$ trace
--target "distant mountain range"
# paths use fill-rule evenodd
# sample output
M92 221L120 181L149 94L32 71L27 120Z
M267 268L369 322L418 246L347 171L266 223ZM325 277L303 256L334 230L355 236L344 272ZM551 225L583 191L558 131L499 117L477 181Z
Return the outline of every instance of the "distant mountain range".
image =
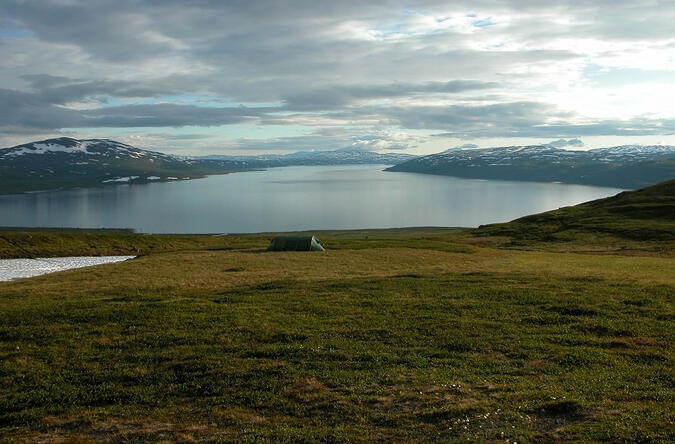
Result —
M236 165L245 165L252 168L290 166L297 165L334 165L357 164L371 164L394 165L418 157L413 155L400 153L388 153L382 154L370 151L360 150L341 149L332 151L302 151L294 153L281 155L268 154L255 156L226 156L214 155L195 158L201 160L232 162L240 162Z
M395 171L447 175L466 178L556 182L632 188L637 188L675 177L675 147L629 145L583 151L570 151L547 145L517 146L483 149L452 149L437 154L420 157L396 153L382 154L361 150L305 151L282 155L183 157L145 150L108 139L86 139L58 138L25 144L0 150L0 194L73 187L86 187L120 183L141 183L199 178L208 175L275 167L302 165L391 164L387 171Z
M633 189L649 185L675 177L675 147L658 145L652 146L629 145L583 151L573 151L557 148L550 145L534 145L530 146L516 146L482 149L452 149L436 154L415 158L388 168L387 171L409 172L429 174L446 175L467 178L570 183Z
M188 157L171 155L141 149L108 139L93 139L79 140L65 137L34 142L0 150L0 194L7 194L60 188L87 187L118 183L145 183L155 181L184 180L203 177L207 175L274 167L298 165L379 164L390 165L411 159L415 156L400 154L380 154L364 151L343 150L323 152L301 152L285 155L251 156L222 156Z

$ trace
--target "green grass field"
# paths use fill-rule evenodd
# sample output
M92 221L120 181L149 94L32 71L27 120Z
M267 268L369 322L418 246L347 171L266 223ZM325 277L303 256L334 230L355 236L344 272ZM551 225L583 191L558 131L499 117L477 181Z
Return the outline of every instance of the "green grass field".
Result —
M599 226L575 226L580 240L521 236L522 220L509 232L461 231L438 228L320 233L326 253L264 252L271 235L211 236L147 236L124 233L63 233L7 232L0 234L1 257L129 253L142 255L125 262L0 283L0 439L9 442L422 442L671 442L675 440L674 335L675 261L672 248L648 232L641 240L616 231L608 233L627 247L619 250L603 236L592 237ZM674 223L661 228L674 233Z

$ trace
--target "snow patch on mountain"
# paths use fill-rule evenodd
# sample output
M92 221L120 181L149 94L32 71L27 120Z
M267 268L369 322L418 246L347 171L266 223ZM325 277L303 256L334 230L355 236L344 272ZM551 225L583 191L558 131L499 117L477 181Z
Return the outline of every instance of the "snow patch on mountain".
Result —
M140 176L129 176L125 177L118 177L113 179L103 180L102 183L121 182L128 182L132 180L138 179Z
M631 145L594 149L585 151L561 149L548 144L542 145L514 146L478 149L451 149L440 153L417 158L391 167L388 171L410 172L447 175L459 177L510 180L550 181L620 187L625 188L636 188L672 178L675 174L675 146L659 145L648 146Z
M39 142L35 142L4 149L0 149L0 158L14 158L29 155L50 155L56 153L61 153L77 155L86 155L119 159L127 157L133 159L141 159L146 158L151 161L158 158L173 161L179 161L178 157L172 155L139 149L129 145L106 139L91 139L79 140L66 137Z
M451 161L458 161L481 160L490 165L505 165L514 160L519 159L544 160L563 160L586 159L602 162L627 162L639 159L648 159L671 155L675 155L675 146L661 145L648 146L636 145L628 145L605 148L600 148L586 151L561 149L547 144L545 145L513 146L490 148L453 148L437 154L428 155L414 160L415 161L433 164L439 164Z

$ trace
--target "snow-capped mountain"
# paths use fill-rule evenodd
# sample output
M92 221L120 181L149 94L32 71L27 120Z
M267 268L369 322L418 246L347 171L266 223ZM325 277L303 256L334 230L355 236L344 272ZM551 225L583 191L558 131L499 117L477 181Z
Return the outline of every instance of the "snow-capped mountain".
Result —
M604 162L627 162L636 160L655 159L675 156L675 146L665 145L651 145L647 146L639 145L625 145L613 147L594 149L586 152L596 160Z
M91 139L81 140L63 137L25 144L0 150L0 194L59 188L94 186L113 183L139 183L197 178L207 175L263 168L297 165L376 164L392 165L415 157L404 154L381 154L365 151L350 150L302 152L285 155L185 157L140 149L126 144L107 139Z
M436 154L416 158L389 168L388 171L395 171L447 175L467 178L557 182L609 186L624 188L637 188L675 177L675 147L658 145L652 146L629 145L581 151L566 150L547 145L532 145L491 148L453 149Z
M51 139L39 142L34 142L5 149L0 150L0 158L17 158L22 156L39 155L53 155L57 153L65 153L71 155L91 155L100 158L111 157L120 158L120 156L129 157L137 159L144 158L150 158L167 160L172 160L176 157L167 154L139 149L126 144L107 139L92 139L80 140L63 137L64 138Z
M140 149L118 142L106 139L94 139L80 140L64 137L25 144L0 150L0 193L10 193L66 187L93 186L109 183L122 183L129 182L138 183L154 181L188 179L228 171L216 165L204 165L181 157Z

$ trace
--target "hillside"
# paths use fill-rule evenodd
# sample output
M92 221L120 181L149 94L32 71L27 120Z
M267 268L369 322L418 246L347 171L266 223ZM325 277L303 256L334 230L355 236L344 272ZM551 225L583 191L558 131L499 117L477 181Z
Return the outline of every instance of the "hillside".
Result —
M152 151L143 150L122 143L104 139L94 139L80 140L69 138L59 138L25 144L0 150L0 194L6 194L58 188L95 186L119 183L146 183L152 181L180 180L201 177L208 174L217 174L233 171L238 168L225 166L216 163L200 164L187 159Z
M675 243L675 180L669 180L640 190L623 192L614 196L552 211L520 218L508 223L485 225L472 232L476 236L505 236L511 239L512 245L519 245L536 243L577 244L584 244L589 247L599 245L628 247L630 243L641 248L647 248L669 250Z
M417 158L388 168L387 171L394 171L446 175L467 178L551 182L557 182L634 189L646 186L675 177L675 146L648 146L630 145L581 151L566 150L547 145L533 145L492 148L486 149L453 149L440 153Z

